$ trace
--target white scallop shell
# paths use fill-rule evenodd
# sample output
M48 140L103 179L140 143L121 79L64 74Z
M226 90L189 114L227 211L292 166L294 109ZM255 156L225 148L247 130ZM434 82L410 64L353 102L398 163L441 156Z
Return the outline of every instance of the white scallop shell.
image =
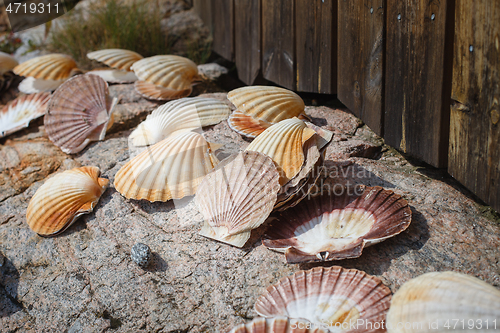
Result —
M129 50L119 49L105 49L88 53L87 56L89 59L98 61L105 64L111 68L126 71L130 71L131 66L136 62L144 58L141 55L135 52Z
M87 72L87 74L91 74L96 75L100 77L104 80L109 83L131 83L137 81L137 78L134 72L121 70L111 69L98 69Z
M1 138L29 126L30 121L44 115L46 111L48 102L50 98L50 93L40 93L38 94L20 96L5 106L0 111L0 138Z
M0 76L11 70L18 65L17 59L16 61L15 58L8 54L0 51Z
M387 328L389 333L410 332L491 332L498 332L500 328L500 291L494 287L477 278L454 272L434 272L424 274L405 283L394 295L387 317Z
M206 237L221 241L241 248L250 237L251 230L256 228L264 222L272 211L279 189L279 174L273 161L267 156L261 153L250 151L245 151L231 156L222 162L203 179L196 193L196 202L204 218L204 225L200 234Z
M169 102L157 108L130 134L129 139L131 146L137 147L155 144L178 131L190 131L200 129L205 126L217 124L228 117L230 113L230 109L224 102L210 98L195 97L193 98L185 98Z
M169 137L148 148L124 165L116 174L114 184L116 189L125 197L138 200L143 199L150 201L167 201L171 199L180 199L186 196L193 195L204 177L217 165L218 161L211 151L210 146L200 134L193 132L184 132Z
M33 77L27 77L19 84L18 88L20 92L27 94L31 94L43 92L51 92L57 89L65 80L52 80L36 79Z

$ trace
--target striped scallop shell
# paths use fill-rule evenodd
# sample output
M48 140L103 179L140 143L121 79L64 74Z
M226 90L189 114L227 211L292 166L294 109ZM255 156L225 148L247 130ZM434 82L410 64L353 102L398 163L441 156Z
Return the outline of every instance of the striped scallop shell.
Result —
M97 61L103 63L111 68L126 71L130 71L131 66L136 62L144 58L141 55L135 52L127 50L121 49L105 49L88 53L87 56L89 59Z
M50 98L50 93L39 93L37 94L20 96L5 106L0 111L0 138L1 138L29 126L30 121L44 115L46 111L48 102Z
M387 311L390 305L391 291L377 278L355 269L346 269L336 266L327 268L317 267L307 271L300 271L288 277L283 278L276 284L267 288L263 295L258 298L255 305L255 309L258 314L265 317L285 316L290 318L303 319L322 327L329 327L330 331L336 332L340 331L355 332L380 332L385 331L374 327L382 327L382 321L385 321ZM358 330L350 329L351 322ZM363 325L355 326L362 321Z
M116 189L125 197L131 199L154 201L167 201L171 199L180 199L194 194L202 180L217 164L218 160L212 153L209 145L202 135L194 132L184 132L167 138L146 149L123 166L116 174L114 184Z
M267 156L261 153L250 151L245 151L231 156L222 162L203 179L196 193L196 202L204 218L204 225L200 233L203 236L239 247L243 246L250 237L251 230L260 226L266 219L272 211L279 189L279 174L273 161Z
M190 86L184 89L180 89L178 90L170 88L167 88L150 83L143 81L139 80L135 82L134 88L139 94L145 98L154 100L163 101L172 100L186 97L190 95L192 91L192 87Z
M52 80L36 79L33 77L26 77L18 86L19 91L26 94L31 94L43 92L51 92L57 89L65 80Z
M199 129L206 126L216 124L226 119L230 113L230 109L224 102L210 98L195 97L193 98L185 98L169 102L157 108L130 134L129 139L130 144L135 147L155 144L177 131L189 131Z
M22 63L13 69L14 73L20 76L29 77L33 77L37 79L50 80L65 80L74 74L78 70L76 62L69 56L62 54L51 54L43 56L37 57Z
M101 69L95 69L91 71L87 72L87 74L97 75L107 82L110 83L131 83L137 81L137 78L134 72L121 70L112 69L106 68Z
M258 120L241 112L236 110L229 116L228 123L229 127L236 132L247 137L251 138L255 138L263 132L273 124L260 120Z
M165 88L167 88L178 91L190 88L194 80L198 80L198 68L194 62L184 57L172 55L159 55L140 60L133 64L131 68L140 80Z
M477 278L463 274L448 271L427 273L405 283L394 295L387 317L387 329L389 333L405 332L409 333L426 332L498 332L500 315L500 291L494 287ZM411 324L405 326L405 322Z
M276 215L271 227L267 230L263 244L270 249L284 253L288 263L296 263L318 261L328 261L359 257L364 247L375 244L400 233L408 227L411 221L411 211L406 200L392 191L377 187L366 187L363 192L360 188L352 189L345 188L337 195L336 190L323 188L313 197Z
M17 60L15 58L8 54L0 51L0 76L11 70L17 66L18 64Z
M280 173L280 184L282 185L297 175L300 171L304 162L304 157L303 146L305 142L316 134L315 131L307 127L305 123L297 118L293 118L284 120L270 127L261 134L245 149L249 151L257 151L265 154L271 157L275 163L279 166L278 170Z
M284 317L264 318L258 317L246 324L242 324L235 327L229 333L326 333L327 331L321 328L317 327L311 323L295 319L291 319Z
M98 141L103 140L109 123L111 118L111 114L117 101L109 96L107 83L98 76L86 74L77 76L72 78L59 87L52 96L49 103L47 113L44 118L45 129L48 135L50 140L64 152L70 154L74 154L79 152L85 148L91 141Z
M262 120L269 123L276 123L286 119L295 117L304 112L305 105L303 101L298 95L291 91L283 88L268 86L249 86L233 90L228 93L228 99L236 106L237 110L257 120Z
M62 232L72 224L79 216L91 212L104 192L110 180L99 178L100 172L98 167L82 167L65 171L54 176L46 181L36 192L30 201L27 210L27 223L34 232L44 236L50 236Z

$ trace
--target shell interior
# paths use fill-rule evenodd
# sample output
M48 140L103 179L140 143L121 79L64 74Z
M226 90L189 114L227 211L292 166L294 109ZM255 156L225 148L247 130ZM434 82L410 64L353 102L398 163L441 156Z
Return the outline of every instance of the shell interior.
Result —
M43 92L51 92L57 89L65 80L50 80L38 79L31 77L27 77L19 84L18 88L20 92L27 94L31 94Z
M13 133L21 129L29 126L30 121L44 115L46 111L47 105L50 98L50 93L39 93L37 94L20 96L5 106L3 108L0 112L0 137L3 137Z
M236 132L244 136L251 138L255 138L263 132L273 124L260 120L258 120L241 112L237 110L229 116L228 123L229 127Z
M359 257L364 247L374 244L400 233L408 227L411 221L411 211L406 200L389 190L385 190L380 187L368 187L359 195L357 189L345 188L338 194L324 189L308 200L303 201L298 205L278 214L269 229L263 241L264 245L273 250L285 253L287 262L292 263L316 261L325 261Z
M131 66L136 62L144 58L141 55L135 52L129 50L119 49L105 49L88 53L87 56L89 59L98 61L105 64L111 68L120 70L125 71L130 71Z
M137 81L137 78L134 72L122 70L112 69L105 68L107 69L97 69L87 72L87 74L96 75L100 77L105 81L109 83L131 83Z
M186 97L190 95L192 91L191 85L184 89L179 89L167 88L140 80L137 80L134 86L136 91L142 96L148 99L163 101L168 100L172 100L181 98Z
M70 57L63 54L50 54L31 59L18 65L13 69L14 73L20 76L33 77L37 79L50 80L64 80L70 77L77 69L77 63Z

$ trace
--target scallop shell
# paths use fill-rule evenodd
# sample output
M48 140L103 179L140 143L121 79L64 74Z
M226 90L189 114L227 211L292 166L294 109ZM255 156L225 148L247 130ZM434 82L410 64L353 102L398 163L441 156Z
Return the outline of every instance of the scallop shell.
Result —
M498 331L500 315L500 291L494 287L477 278L454 272L434 272L424 274L405 283L394 295L387 317L387 329L389 333L404 332L469 332ZM409 326L403 326L409 322Z
M381 327L390 304L391 294L390 290L377 278L355 269L344 269L337 266L327 268L317 267L307 271L300 271L288 277L283 278L276 284L267 288L263 295L258 298L255 305L255 309L258 314L265 317L285 316L291 318L304 319L320 327L328 327L330 331L365 332L384 331L375 329L369 329L371 325ZM351 323L359 330L351 329Z
M48 106L47 113L44 118L45 129L48 135L50 140L64 152L70 154L74 154L79 152L85 148L91 141L98 141L103 140L109 123L113 109L118 100L109 96L107 83L98 76L86 74L74 77L67 81L57 89L51 98Z
M307 127L305 123L297 118L293 118L284 120L268 128L253 141L246 149L263 153L271 157L275 163L279 166L278 170L280 173L280 184L282 185L297 175L300 171L304 162L303 144L309 139L315 135L315 131Z
M190 95L192 91L191 87L184 89L177 90L169 88L166 88L159 86L143 81L137 80L134 86L136 91L142 96L148 99L163 101L177 99L186 97Z
M51 92L57 89L65 80L50 80L36 79L32 77L27 77L19 84L18 88L20 92L27 94L31 94L43 92Z
M317 261L328 261L359 257L364 247L375 244L400 233L408 227L411 221L411 211L406 200L392 191L377 187L368 187L363 190L343 188L341 193L337 194L337 189L324 188L312 198L277 215L271 226L267 231L263 244L270 249L284 253L288 263L293 263Z
M251 230L256 228L262 224L272 211L279 189L279 174L273 161L267 156L261 153L250 151L245 151L231 156L218 165L215 169L205 177L198 188L195 201L204 217L204 225L200 234L207 237L239 247L243 246L250 237Z
M27 223L33 231L41 235L48 236L55 235L67 229L79 216L91 212L104 192L110 180L99 178L100 172L98 167L81 167L62 172L47 180L36 192L30 201L27 210Z
M136 62L144 58L141 55L135 52L127 50L121 49L105 49L88 53L87 56L89 59L97 61L103 63L112 68L125 71L130 71L131 66Z
M262 120L269 123L277 123L283 120L295 117L304 112L305 105L303 101L298 95L291 91L283 88L268 86L249 86L233 90L228 93L228 98L236 107L239 111L258 120Z
M74 74L79 71L76 62L69 56L62 54L50 54L43 56L37 57L22 63L13 69L14 73L20 76L33 77L37 79L50 80L65 80Z
M211 153L210 146L200 134L193 132L184 132L167 138L148 148L127 163L116 173L114 184L116 189L125 197L131 199L154 201L167 201L171 199L180 199L195 193L204 176L210 172L218 162L217 158Z
M229 333L326 333L329 332L310 323L295 319L291 319L284 317L278 317L266 319L258 317L246 324L242 324L235 327Z
M16 67L18 63L15 58L8 54L0 51L0 76L11 70Z
M159 55L140 60L133 64L131 68L140 80L165 88L167 88L178 91L190 88L193 82L198 79L198 68L194 62L186 58L173 55Z
M0 138L4 137L24 128L29 126L30 121L44 115L46 111L47 105L50 98L50 93L38 93L40 94L24 95L19 97L5 106L3 108L0 112Z
M237 110L229 116L228 123L229 127L236 132L247 137L251 138L255 138L263 132L273 124L260 120L255 119L252 117L247 115Z
M107 82L110 83L131 83L137 81L137 78L134 72L112 69L104 68L106 69L95 69L91 71L87 72L87 74L97 75Z

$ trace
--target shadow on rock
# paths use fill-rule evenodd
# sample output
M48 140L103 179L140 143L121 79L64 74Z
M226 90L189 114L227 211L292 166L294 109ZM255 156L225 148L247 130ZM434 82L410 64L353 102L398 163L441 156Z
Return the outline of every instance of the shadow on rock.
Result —
M324 163L326 175L324 182L325 185L334 186L338 184L345 186L359 185L374 186L380 186L389 189L395 188L395 185L383 179L359 165L351 161L339 161L337 162L328 160Z
M22 310L22 305L17 300L17 292L20 274L16 268L9 259L7 259L0 251L0 318L9 316L21 310Z
M407 229L403 232L380 243L363 249L363 253L359 258L325 262L301 264L300 268L304 270L310 269L317 266L323 266L327 267L334 266L341 266L345 268L353 268L364 271L371 275L381 275L389 270L392 260L406 254L410 251L419 251L425 244L430 236L427 221L424 216L410 205L412 212L412 221ZM413 270L409 266L408 270Z
M150 264L144 269L145 271L154 272L163 272L167 271L168 267L168 263L157 253L152 251L151 255Z

